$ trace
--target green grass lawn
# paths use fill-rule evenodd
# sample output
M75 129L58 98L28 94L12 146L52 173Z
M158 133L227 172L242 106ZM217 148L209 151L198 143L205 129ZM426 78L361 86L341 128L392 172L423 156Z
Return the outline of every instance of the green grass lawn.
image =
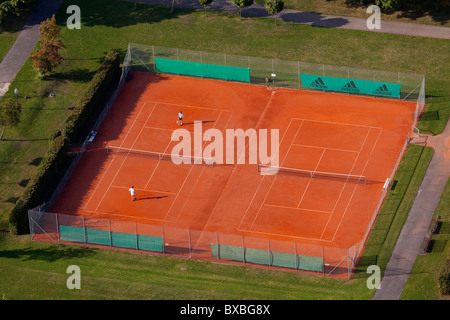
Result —
M0 230L8 230L8 215L46 151L50 134L62 125L108 51L113 48L119 50L123 58L129 42L208 51L383 70L422 73L427 77L427 115L418 126L422 132L440 133L444 128L449 116L448 102L450 94L449 63L449 41L347 30L319 28L280 22L275 27L272 20L259 18L241 18L232 14L208 12L178 9L171 15L169 7L139 5L136 11L133 3L106 0L96 1L65 1L57 17L67 49L64 53L66 59L51 79L39 80L29 61L25 64L10 88L19 88L24 110L20 125L16 128L8 128L0 145ZM255 269L235 267L173 259L163 259L144 255L61 246L30 242L26 236L12 237L3 233L0 242L0 294L10 299L55 299L59 298L88 299L148 298L155 299L203 299L369 299L373 293L365 287L365 270L374 260L376 264L385 265L410 206L430 156L427 148L411 147L407 155L415 160L405 162L404 170L416 175L398 183L393 198L401 189L400 203L383 210L374 230L381 230L382 235L369 239L368 248L353 280L348 281ZM66 269L71 263L81 266L85 287L80 291L70 291L65 287ZM82 9L82 30L69 30L65 28L66 6L77 3ZM47 97L50 92L57 95L53 98ZM6 97L14 97L11 89Z

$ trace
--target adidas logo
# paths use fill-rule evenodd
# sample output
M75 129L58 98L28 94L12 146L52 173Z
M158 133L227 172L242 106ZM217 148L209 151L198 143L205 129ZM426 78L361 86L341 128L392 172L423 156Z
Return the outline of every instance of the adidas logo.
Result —
M389 90L385 84L383 85L374 91L374 94L386 96L391 96L392 94Z
M355 81L351 81L348 83L343 87L340 89L343 91L357 93L361 92L360 91L356 86L354 82Z
M310 84L310 87L321 89L328 89L328 88L320 77L318 78Z

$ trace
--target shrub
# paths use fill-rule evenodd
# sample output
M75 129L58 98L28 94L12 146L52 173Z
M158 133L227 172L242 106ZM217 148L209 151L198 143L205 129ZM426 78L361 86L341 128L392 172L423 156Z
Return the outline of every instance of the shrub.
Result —
M9 221L9 229L12 234L20 234L29 232L28 215L27 216L28 209L33 208L41 204L50 198L65 172L64 168L70 158L69 153L69 147L72 143L82 141L80 137L86 137L90 129L89 124L91 126L102 110L110 95L110 91L116 87L120 76L120 69L119 54L114 51L110 51L106 56L104 61L85 91L78 103L73 114L67 119L62 130L52 133L49 140L49 148L38 168L37 172L30 180L23 194L16 203L10 214Z

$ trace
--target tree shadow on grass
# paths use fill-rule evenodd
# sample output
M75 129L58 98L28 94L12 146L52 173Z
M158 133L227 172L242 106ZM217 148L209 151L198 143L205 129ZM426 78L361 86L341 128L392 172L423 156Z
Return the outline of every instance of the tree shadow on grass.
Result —
M95 254L95 252L93 249L84 247L56 246L44 248L29 248L9 250L0 250L0 258L5 258L18 259L22 261L38 260L52 262L63 259L70 259L81 258L91 256Z
M152 5L136 3L132 1L120 1L100 0L96 1L84 0L80 0L78 5L82 8L82 27L93 27L101 25L116 28L125 27L142 23L157 23L165 20L178 18L182 15L191 13L196 10L177 8L171 14L171 1L167 0L167 5ZM62 6L57 17L57 23L61 26L66 26L66 20L68 16L65 11L66 7Z

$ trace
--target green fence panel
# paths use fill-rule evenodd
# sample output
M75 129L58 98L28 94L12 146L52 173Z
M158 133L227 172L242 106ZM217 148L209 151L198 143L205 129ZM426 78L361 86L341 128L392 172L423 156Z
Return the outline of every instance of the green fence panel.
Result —
M92 244L103 245L108 246L112 245L111 242L111 235L110 231L100 230L87 228L85 229L86 231L87 243Z
M212 256L216 258L219 257L219 258L231 260L243 262L244 260L244 248L235 246L219 245L215 244L211 244L212 250Z
M130 233L112 232L101 230L87 228L66 226L60 225L60 239L63 241L77 242L102 245L124 248L135 249L157 252L163 252L163 238L159 237L143 235L138 235Z
M143 250L157 252L163 252L163 245L164 247L163 238L161 237L149 236L143 235L138 235L138 249Z
M275 252L271 252L272 254L272 263L270 263L274 266L282 267L296 269L298 268L298 255L294 254Z
M271 253L266 250L262 250L246 248L245 253L245 262L258 264L265 265L270 265L271 263Z
M59 227L60 233L60 239L63 241L77 242L81 242L84 243L85 241L85 235L84 228L60 225Z
M253 263L263 265L267 265L302 270L322 272L323 261L322 257L316 257L293 254L255 249L224 245L211 244L212 256L216 258L226 259L235 261Z
M111 233L112 241L112 246L117 247L135 249L139 248L138 247L137 238L136 234L129 233L113 232Z
M322 272L323 261L322 257L315 257L309 256L299 255L299 264L298 269L312 271Z
M159 58L155 58L156 70L158 72L170 73L174 74L183 75L229 80L235 81L250 82L250 69L246 68L227 66L193 62Z
M363 94L395 98L399 98L400 96L401 84L375 81L361 80L356 79L322 76L300 73L301 82L303 87L317 89L321 90L341 92L357 94Z

